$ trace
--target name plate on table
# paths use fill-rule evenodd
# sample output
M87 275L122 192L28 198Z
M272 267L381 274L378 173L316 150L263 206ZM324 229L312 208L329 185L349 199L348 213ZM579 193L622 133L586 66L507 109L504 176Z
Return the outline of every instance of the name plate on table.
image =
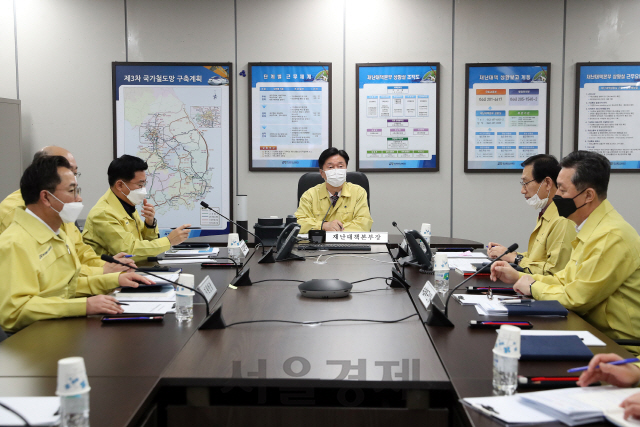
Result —
M427 281L421 291L420 290L419 298L425 308L425 309L429 309L430 304L437 293L434 287L429 280Z
M217 293L217 289L208 274L201 282L198 287L198 290L203 293L207 300L207 302L210 302L215 294Z
M326 243L356 243L379 244L388 243L388 232L326 232Z
M230 254L234 251L239 257L240 251L245 258L248 253L249 253L249 249L244 240L240 240L239 242L233 242L233 244L228 246L228 250Z

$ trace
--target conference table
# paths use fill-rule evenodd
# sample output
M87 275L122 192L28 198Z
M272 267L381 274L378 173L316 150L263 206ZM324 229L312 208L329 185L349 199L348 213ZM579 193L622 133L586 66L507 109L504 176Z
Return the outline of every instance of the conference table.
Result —
M184 425L348 425L423 424L439 426L498 426L495 421L458 403L459 398L492 395L492 348L495 342L496 331L468 329L468 320L480 318L473 307L461 305L452 300L448 315L456 327L425 326L428 312L417 298L427 279L433 283L433 276L410 266L404 270L412 300L404 289L386 286L393 265L385 247L373 246L372 251L355 254L309 252L305 261L258 264L259 250L247 266L253 285L234 289L228 286L235 275L234 269L201 269L198 264L181 264L184 273L194 274L197 283L208 274L218 290L210 302L212 310L221 309L226 329L197 330L205 315L203 300L195 304L193 322L177 323L173 314L166 314L164 322L103 325L99 316L39 321L0 343L0 396L47 396L55 393L57 361L63 357L84 356L91 387L91 426ZM628 358L630 354L571 312L567 318L529 318L537 329L589 330L608 345L590 348L595 352L614 352ZM316 299L301 297L297 282L315 278L338 278L354 284L351 296L337 299ZM575 362L519 362L520 375L563 375ZM460 283L463 277L451 272L450 287ZM487 284L487 278L473 278L468 284ZM265 320L310 323L255 322ZM382 321L394 323L365 322L364 319Z

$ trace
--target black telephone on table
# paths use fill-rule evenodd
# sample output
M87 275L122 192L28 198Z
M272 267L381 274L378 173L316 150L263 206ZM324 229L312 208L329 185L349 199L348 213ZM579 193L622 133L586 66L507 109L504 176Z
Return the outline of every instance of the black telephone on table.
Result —
M301 226L297 223L288 224L278 237L275 246L276 252L275 261L281 261L295 259L299 259L304 260L304 258L292 252L292 249L296 242L296 238L299 233Z
M429 244L424 236L423 236L416 230L405 231L405 236L410 255L401 259L404 263L412 265L419 266L422 270L433 271L432 254ZM422 245L425 249L423 250Z

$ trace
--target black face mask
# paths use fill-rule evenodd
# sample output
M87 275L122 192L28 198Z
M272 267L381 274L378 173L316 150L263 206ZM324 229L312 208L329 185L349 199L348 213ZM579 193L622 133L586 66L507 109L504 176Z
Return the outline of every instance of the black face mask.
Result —
M562 217L567 218L580 208L586 205L586 203L579 207L576 207L574 199L587 190L585 189L577 195L572 198L564 198L558 195L553 196L553 200L558 210L558 214Z

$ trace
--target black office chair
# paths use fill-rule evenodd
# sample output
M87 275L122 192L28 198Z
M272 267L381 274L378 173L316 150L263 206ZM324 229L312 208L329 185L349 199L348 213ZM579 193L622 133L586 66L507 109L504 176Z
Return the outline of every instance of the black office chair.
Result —
M7 338L8 338L8 335L4 332L2 328L0 328L0 342L1 342Z
M324 182L322 177L319 172L308 172L301 176L298 183L298 202L306 190ZM371 208L370 199L369 182L367 176L361 172L347 172L346 181L363 187L367 193L367 200L370 210Z

